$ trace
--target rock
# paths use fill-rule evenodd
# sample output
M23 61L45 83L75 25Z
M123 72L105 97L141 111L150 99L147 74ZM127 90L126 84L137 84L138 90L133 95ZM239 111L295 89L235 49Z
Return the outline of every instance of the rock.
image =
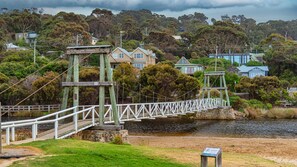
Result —
M236 119L235 111L231 108L217 108L219 109L214 109L206 111L198 112L197 112L194 118L195 119L213 119L228 120L232 120Z

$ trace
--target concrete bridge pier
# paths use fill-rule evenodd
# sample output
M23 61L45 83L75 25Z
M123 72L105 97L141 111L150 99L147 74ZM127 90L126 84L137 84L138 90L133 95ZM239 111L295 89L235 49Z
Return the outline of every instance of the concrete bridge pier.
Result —
M115 138L119 139L120 138L124 143L128 143L128 130L124 130L122 125L116 126L118 125L98 125L82 131L72 136L74 138L96 142L112 142L116 139Z

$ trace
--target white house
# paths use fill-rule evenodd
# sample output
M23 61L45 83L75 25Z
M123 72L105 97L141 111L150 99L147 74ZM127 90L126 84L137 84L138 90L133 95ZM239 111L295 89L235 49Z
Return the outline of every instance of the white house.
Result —
M7 44L6 45L6 50L9 51L15 51L28 50L26 48L15 45L13 43L9 43Z
M244 76L246 76L250 78L253 78L257 76L268 76L268 72L269 72L268 66L247 66L243 65L239 67L237 67L239 71L239 75Z
M192 64L184 57L183 57L175 64L175 68L176 68L181 71L181 72L185 74L192 75L197 71L203 71L204 69L202 65L196 64Z

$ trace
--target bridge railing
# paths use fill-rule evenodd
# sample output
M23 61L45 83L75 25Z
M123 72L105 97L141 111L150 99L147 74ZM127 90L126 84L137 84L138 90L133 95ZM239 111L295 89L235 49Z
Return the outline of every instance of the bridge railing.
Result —
M67 137L80 131L97 124L99 120L99 105L95 105L91 106L85 106L73 107L50 114L40 117L33 119L5 122L2 123L2 129L5 129L6 133L6 144L9 145L11 141L15 141L15 128L28 127L32 127L32 139L36 140L38 133L38 126L42 124L54 124L54 135L53 135L55 139ZM172 102L144 103L122 104L117 104L119 122L122 122L134 120L139 120L148 118L152 118L179 115L190 113L198 112L210 109L226 106L226 101L218 98L212 99L199 99L182 101ZM111 105L105 105L104 123L114 123L113 114ZM68 126L68 131L62 133L61 130L63 124ZM87 124L78 125L83 122L84 120Z
M10 105L2 105L2 111L5 112L9 111L9 112L26 111L47 111L58 110L60 109L60 105L59 104L55 104L53 105L20 105L16 106Z

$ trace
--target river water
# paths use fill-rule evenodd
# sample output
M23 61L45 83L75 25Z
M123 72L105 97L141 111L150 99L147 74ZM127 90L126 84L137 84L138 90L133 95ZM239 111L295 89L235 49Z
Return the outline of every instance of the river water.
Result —
M297 120L292 119L264 120L196 120L176 118L165 118L167 119L145 120L138 122L131 122L125 123L125 129L129 130L129 134L140 135L145 135L149 134L158 135L174 135L205 136L228 137L253 137L276 138L297 138Z
M239 120L196 120L184 118L158 118L154 120L143 120L140 122L126 122L123 127L128 130L130 135L162 135L203 136L230 137L253 137L276 138L297 138L297 119L281 119L245 120L247 119ZM8 121L21 120L26 119L30 119L30 117L2 117L3 122ZM54 124L46 124L38 127L40 129L46 130L54 127Z

